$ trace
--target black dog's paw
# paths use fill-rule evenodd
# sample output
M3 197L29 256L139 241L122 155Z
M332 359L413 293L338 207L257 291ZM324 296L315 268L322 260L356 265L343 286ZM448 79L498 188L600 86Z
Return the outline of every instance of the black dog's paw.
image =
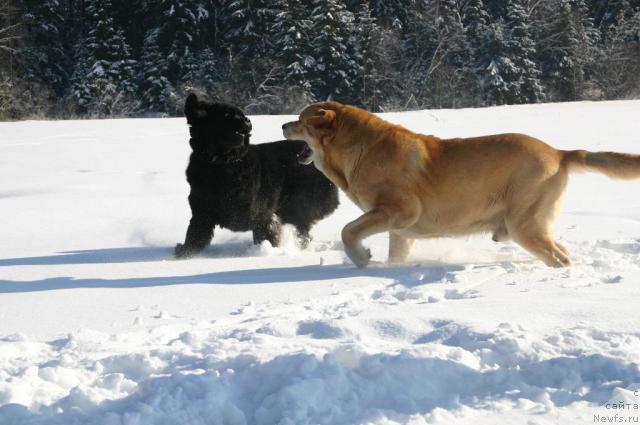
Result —
M312 238L308 235L298 235L297 239L298 245L301 250L306 250L309 246L309 245L312 240Z
M197 254L197 252L191 248L188 247L180 243L178 243L175 248L174 254L176 259L184 259L192 257Z

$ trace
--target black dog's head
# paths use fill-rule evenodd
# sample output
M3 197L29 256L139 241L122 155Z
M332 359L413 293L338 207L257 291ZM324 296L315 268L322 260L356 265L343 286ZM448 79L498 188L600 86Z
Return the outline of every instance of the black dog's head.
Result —
M228 104L220 103L211 103L199 100L195 94L191 93L187 97L184 110L190 129L190 144L195 155L200 159L207 162L229 163L237 161L244 156L248 149L252 126L250 121L239 108Z

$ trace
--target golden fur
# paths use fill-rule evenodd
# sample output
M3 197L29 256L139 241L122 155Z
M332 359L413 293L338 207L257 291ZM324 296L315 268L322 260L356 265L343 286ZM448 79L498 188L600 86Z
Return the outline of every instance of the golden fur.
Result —
M410 252L413 239L466 234L485 231L493 232L493 239L497 241L512 239L550 266L559 267L571 265L568 250L552 238L552 225L557 215L570 171L579 169L600 172L615 178L640 178L640 155L558 150L535 138L522 134L504 134L462 139L441 139L435 136L418 134L383 120L364 110L335 102L311 104L300 114L299 120L283 125L285 138L305 140L313 152L309 160L348 195L365 213L344 227L342 237L346 253L358 267L367 266L371 255L362 245L362 240L374 234L388 231L390 235L389 262L403 262Z

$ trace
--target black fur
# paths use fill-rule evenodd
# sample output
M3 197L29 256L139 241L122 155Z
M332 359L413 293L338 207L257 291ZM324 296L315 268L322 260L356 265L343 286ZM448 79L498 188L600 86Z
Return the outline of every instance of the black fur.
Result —
M281 141L256 145L249 145L251 123L239 108L225 104L200 101L194 94L189 94L185 104L185 114L190 128L192 152L186 174L191 190L188 198L192 213L184 244L177 244L175 251L176 257L181 258L197 254L210 244L215 225L235 231L252 231L255 244L268 240L274 247L280 243L281 223L292 224L296 228L301 244L305 247L310 239L309 232L314 223L334 211L338 204L338 194L336 186L314 167L298 164L297 155L304 146L304 142L290 141Z

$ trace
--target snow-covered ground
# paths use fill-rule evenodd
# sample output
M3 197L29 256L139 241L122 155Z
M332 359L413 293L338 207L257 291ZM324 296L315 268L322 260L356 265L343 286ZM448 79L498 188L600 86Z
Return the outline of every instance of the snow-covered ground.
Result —
M573 175L556 233L572 252L575 266L569 269L548 269L514 244L494 244L488 236L420 241L406 266L386 266L387 237L381 234L366 241L375 256L373 266L359 271L346 261L339 240L341 227L360 213L344 196L337 212L316 226L312 246L305 252L296 248L289 229L283 248L252 246L250 234L217 230L213 244L200 259L173 261L172 247L183 238L189 216L184 170L188 155L188 129L183 119L123 120L0 123L0 424L188 425L295 424L547 424L640 423L640 181L612 181L598 175ZM562 149L614 150L640 153L640 100L432 111L386 114L386 118L416 131L447 137L523 131ZM253 117L255 143L281 139L280 127L290 116Z

